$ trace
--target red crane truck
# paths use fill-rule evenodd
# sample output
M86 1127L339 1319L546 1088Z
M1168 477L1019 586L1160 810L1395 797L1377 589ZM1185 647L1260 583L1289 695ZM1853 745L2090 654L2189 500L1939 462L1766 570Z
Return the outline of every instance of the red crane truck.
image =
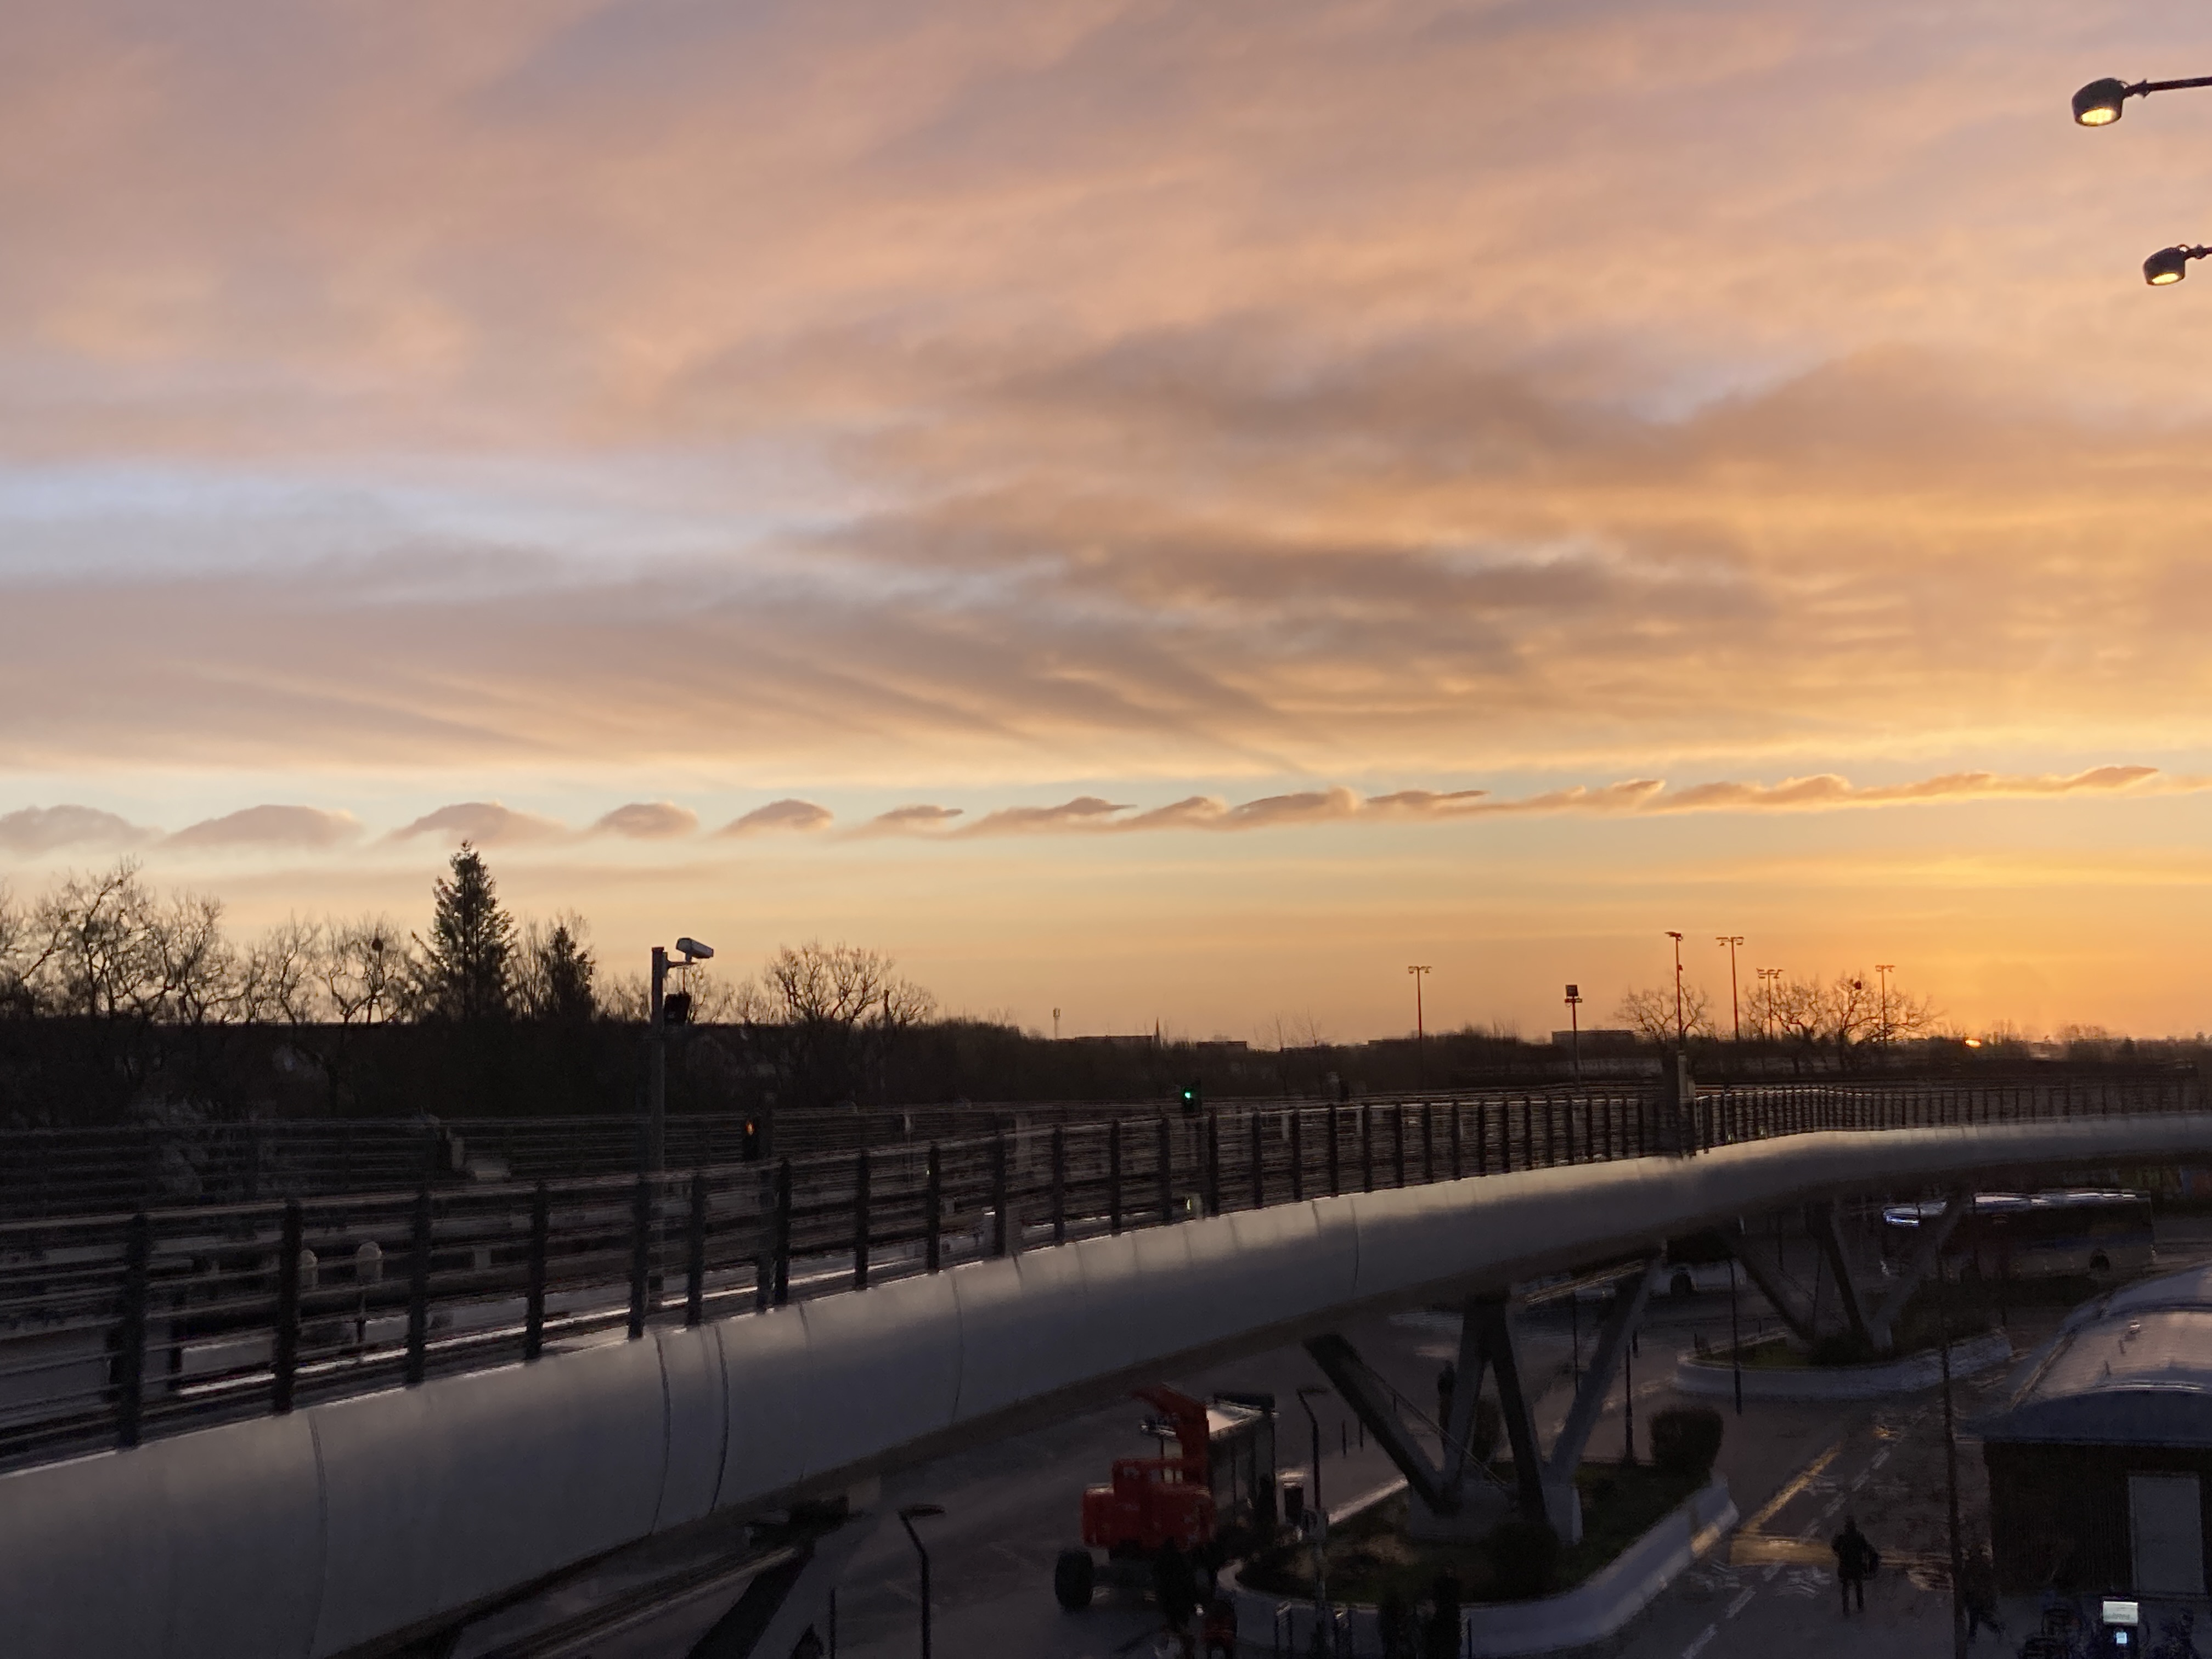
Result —
M1100 1579L1139 1589L1148 1584L1152 1559L1170 1540L1188 1553L1212 1545L1224 1526L1262 1516L1272 1524L1274 1497L1272 1399L1265 1396L1218 1396L1209 1405L1164 1385L1139 1390L1135 1395L1160 1414L1152 1431L1176 1442L1176 1455L1115 1459L1109 1483L1087 1487L1081 1500L1081 1547L1064 1550L1054 1566L1054 1590L1060 1605L1072 1612L1089 1606ZM1103 1574L1092 1551L1104 1552Z

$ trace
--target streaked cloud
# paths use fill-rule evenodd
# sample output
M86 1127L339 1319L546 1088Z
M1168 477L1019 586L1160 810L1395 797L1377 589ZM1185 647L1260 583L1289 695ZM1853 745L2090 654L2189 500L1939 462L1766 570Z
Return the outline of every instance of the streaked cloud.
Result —
M196 823L165 838L164 847L180 849L274 848L321 849L340 846L356 839L362 832L362 822L349 811L325 810L304 805L263 805Z
M70 848L125 848L142 845L159 836L157 830L133 824L112 812L82 805L60 805L51 807L24 807L0 815L0 847L20 855L34 855Z
M567 834L566 827L556 820L509 808L497 801L460 803L442 807L421 817L393 833L392 840L405 840L430 836L450 844L465 841L480 847L514 845L541 841Z
M1056 830L1096 828L1111 825L1116 815L1132 809L1087 794L1054 806L1006 808L994 811L956 832L963 836L1048 833Z
M2212 778L2162 778L2155 767L2111 764L2067 775L2010 775L1985 771L1957 772L1900 784L1858 786L1833 773L1786 780L1775 784L1719 781L1671 790L1662 780L1640 779L1595 787L1576 786L1518 798L1498 798L1483 790L1409 790L1366 797L1344 786L1265 797L1234 805L1217 796L1195 796L1142 811L1086 795L1054 806L999 808L955 833L963 836L1200 830L1241 831L1356 821L1407 823L1542 813L1636 814L1813 811L1978 799L2028 799L2124 793L2191 793L2212 788ZM956 814L943 807L914 807L875 820L886 828L937 828Z
M963 809L926 804L900 806L878 815L852 832L854 836L865 837L896 835L926 835L941 830L964 814Z
M802 799L787 797L749 811L716 832L723 836L740 836L774 831L811 832L828 829L835 820L830 810Z
M700 820L696 811L668 801L630 803L607 812L592 825L596 831L640 840L664 840L689 836L696 830Z

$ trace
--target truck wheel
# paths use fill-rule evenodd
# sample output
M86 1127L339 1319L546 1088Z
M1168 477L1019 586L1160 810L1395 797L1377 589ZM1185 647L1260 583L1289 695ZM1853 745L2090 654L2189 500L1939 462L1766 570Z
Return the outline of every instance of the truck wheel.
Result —
M1054 1579L1054 1595L1063 1609L1073 1612L1087 1608L1092 1601L1094 1585L1094 1563L1088 1550L1068 1549L1061 1551L1055 1563Z

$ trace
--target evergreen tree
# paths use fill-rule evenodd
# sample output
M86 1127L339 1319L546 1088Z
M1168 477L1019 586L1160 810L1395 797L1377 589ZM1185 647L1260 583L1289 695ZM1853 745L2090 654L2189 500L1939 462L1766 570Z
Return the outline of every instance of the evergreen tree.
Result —
M513 1010L516 956L514 921L500 904L488 866L469 842L465 842L451 862L451 877L434 883L432 931L424 948L425 1005L433 1014L463 1022L478 1022L507 1017Z
M562 918L543 934L533 923L528 942L527 988L523 1001L527 1012L534 1018L567 1024L586 1024L599 1012L594 985L595 959L584 944L582 922Z

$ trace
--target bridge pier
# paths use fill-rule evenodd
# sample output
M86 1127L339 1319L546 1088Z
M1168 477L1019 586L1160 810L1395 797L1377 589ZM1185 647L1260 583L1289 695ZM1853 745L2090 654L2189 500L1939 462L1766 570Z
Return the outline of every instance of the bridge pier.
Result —
M1569 1544L1581 1536L1581 1507L1574 1477L1649 1297L1654 1263L1646 1262L1615 1280L1616 1297L1549 1458L1540 1453L1530 1403L1522 1382L1504 1295L1474 1295L1466 1300L1449 1422L1434 1425L1367 1364L1346 1339L1334 1333L1308 1340L1307 1351L1407 1482L1415 1533L1456 1536L1484 1532L1503 1516L1500 1502L1484 1503L1469 1488L1469 1475L1478 1472L1501 1500L1506 1490L1474 1456L1469 1442L1486 1370L1496 1376L1501 1421L1516 1471L1510 1503L1524 1518L1546 1521ZM1443 1461L1433 1463L1408 1420L1438 1431Z

